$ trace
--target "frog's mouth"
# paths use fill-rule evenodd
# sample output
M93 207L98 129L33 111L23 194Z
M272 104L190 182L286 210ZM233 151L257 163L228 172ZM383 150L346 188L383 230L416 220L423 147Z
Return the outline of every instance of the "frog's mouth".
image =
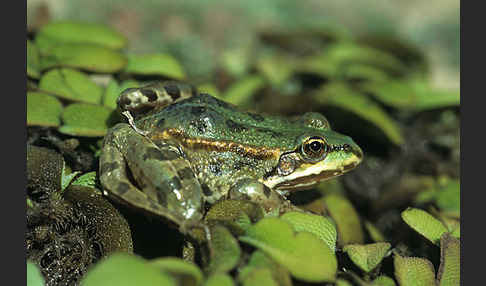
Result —
M343 158L343 154L329 154L326 159L316 163L302 163L291 173L284 176L274 175L264 179L263 183L270 188L286 192L307 189L325 180L339 176L355 168L362 161L363 155L360 149L347 155Z

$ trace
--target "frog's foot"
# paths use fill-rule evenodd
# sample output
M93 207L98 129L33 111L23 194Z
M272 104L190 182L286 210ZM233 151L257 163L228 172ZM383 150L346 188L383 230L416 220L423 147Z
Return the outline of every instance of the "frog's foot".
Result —
M267 187L267 186L256 180L248 178L239 180L236 184L233 185L228 193L228 197L231 199L242 200L249 200L254 202L260 205L264 208L266 213L272 213L276 212L280 213L284 210L289 210L295 207L285 197L281 195L277 192Z

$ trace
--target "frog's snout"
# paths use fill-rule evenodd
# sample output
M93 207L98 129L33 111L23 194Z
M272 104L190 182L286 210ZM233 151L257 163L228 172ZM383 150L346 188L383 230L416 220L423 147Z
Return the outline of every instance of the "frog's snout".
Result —
M353 144L351 148L352 148L351 150L353 154L357 157L359 161L358 160L358 164L362 161L363 157L364 157L362 149L356 144Z

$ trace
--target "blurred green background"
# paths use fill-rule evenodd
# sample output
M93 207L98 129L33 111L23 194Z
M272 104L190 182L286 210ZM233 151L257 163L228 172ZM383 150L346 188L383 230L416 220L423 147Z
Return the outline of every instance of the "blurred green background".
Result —
M190 80L203 82L216 66L219 59L218 54L228 50L237 50L244 55L254 46L258 31L277 29L323 29L341 30L358 36L371 34L376 35L391 36L415 45L425 53L430 65L430 80L432 85L440 88L459 89L460 39L460 5L458 0L443 0L421 1L414 0L398 1L337 0L331 1L310 0L304 1L280 0L256 1L258 0L238 1L206 0L164 1L141 0L137 1L83 0L29 0L27 4L27 22L29 31L51 20L66 19L91 21L109 24L129 38L128 52L157 52L166 51L180 59L188 72Z

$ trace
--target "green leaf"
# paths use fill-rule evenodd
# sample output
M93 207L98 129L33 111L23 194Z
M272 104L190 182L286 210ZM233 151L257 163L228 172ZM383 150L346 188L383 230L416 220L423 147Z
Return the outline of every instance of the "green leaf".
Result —
M281 219L291 224L295 232L307 231L315 235L322 240L329 246L332 251L335 251L337 236L337 232L334 223L330 218L308 213L296 212L288 212L281 216Z
M279 286L279 285L274 279L270 270L271 269L265 268L255 268L249 273L248 273L242 281L242 285L245 286L261 285L264 286Z
M394 80L396 81L372 82L363 83L358 87L362 90L371 93L379 100L385 104L398 108L421 111L430 109L454 106L459 106L460 102L460 97L459 92L445 91L432 88L429 83L423 81L413 80L402 81Z
M338 233L338 243L342 246L353 243L363 244L364 240L364 234L361 225L359 217L356 211L351 203L347 199L342 196L335 194L331 194L324 197L324 201L329 212L331 216L334 220L336 224Z
M263 77L256 75L250 75L245 77L244 77L233 84L224 92L223 99L228 102L237 105L241 105L250 101L251 99L259 89L263 88L265 84Z
M246 266L240 269L238 277L238 281L245 281L247 277L246 276L251 274L255 269L260 269L265 268L270 270L274 280L281 286L292 286L292 281L288 270L284 267L276 262L263 252L260 250L255 250L252 254Z
M60 101L53 96L40 92L27 92L27 125L30 126L39 125L37 126L52 127L58 127L60 124L60 118L62 111L62 105Z
M47 53L52 47L57 45L60 43L82 43L95 44L113 49L121 49L127 46L127 40L123 35L107 26L101 24L81 22L65 21L58 22L52 22L42 27L36 36L36 43L39 47L42 53Z
M221 274L214 274L208 277L208 278L203 285L206 286L233 286L235 285L231 277L227 274L223 274L219 273Z
M444 233L448 231L445 225L434 217L425 211L415 208L409 208L401 213L402 218L410 227L433 243L439 246L440 238Z
M436 199L437 206L444 212L451 213L459 215L460 213L460 180L451 180L450 182L438 191Z
M74 136L97 137L104 136L111 125L110 117L113 111L102 106L80 103L74 103L65 108L62 114L62 118L64 125L59 128L59 132L65 134Z
M315 93L314 97L320 104L332 105L349 111L374 124L383 131L388 138L394 143L398 145L403 144L404 140L399 127L393 119L389 117L387 113L377 104L363 94L358 93L354 91L349 87L343 83L335 82L326 85Z
M460 241L447 233L442 235L440 243L441 249L441 261L438 272L437 277L439 281L439 286L447 286L460 285Z
M43 286L45 285L45 281L37 265L29 261L27 261L27 286Z
M227 49L223 51L221 55L220 60L221 67L231 75L236 78L244 76L244 74L248 72L250 65L250 61L249 57L250 55L248 45L241 45L237 48Z
M117 100L119 96L125 89L130 88L136 88L141 86L141 85L138 81L132 80L127 80L123 81L120 85L115 79L112 79L108 84L105 90L105 92L103 98L103 105L107 107L112 109L116 109L117 107Z
M401 109L408 108L415 106L417 99L414 93L413 87L407 81L389 80L391 81L379 82L367 82L359 85L360 90L371 93L380 101L387 105Z
M127 60L124 54L102 46L90 44L79 44L63 43L51 47L48 52L41 59L41 66L43 70L58 67L66 67L83 69L89 71L101 73L114 73L123 69L127 63Z
M71 172L70 168L66 167L65 161L63 161L63 165L61 179L61 190L63 191L70 185L73 180L80 172L80 171Z
M342 76L347 80L361 81L370 82L381 82L389 80L390 77L388 75L385 71L377 67L372 66L363 64L354 64L346 67L342 72Z
M72 69L55 69L44 74L40 80L39 89L54 94L59 97L75 101L98 104L100 102L103 92L103 88L94 83L87 75L79 71Z
M435 285L435 272L433 264L429 260L421 258L415 257L403 257L395 253L394 258L395 276L400 286L426 286Z
M174 79L180 80L185 78L185 73L182 67L176 59L168 54L159 53L155 54L133 55L135 54L128 55L128 63L125 68L123 72L142 75L158 75Z
M37 48L34 43L33 43L29 40L27 40L27 74L29 77L37 79L40 78L40 59L39 52Z
M354 285L350 282L346 280L342 279L337 279L336 284L336 286L352 286Z
M396 285L393 279L387 276L383 275L382 275L378 277L371 283L371 286L394 286Z
M275 55L271 54L273 55L261 57L258 61L256 67L261 74L274 86L278 86L286 82L290 77L294 71L294 65L288 57Z
M378 228L375 227L371 222L367 221L365 221L364 224L365 227L372 240L375 242L384 242L385 240L384 236L383 235Z
M176 257L165 257L156 259L150 261L150 264L159 268L166 272L170 273L172 276L177 278L179 285L183 285L192 286L201 285L204 278L203 274L199 267L193 263L186 261Z
M232 235L224 226L218 225L211 227L211 239L209 242L210 258L210 262L208 266L208 271L211 273L224 273L234 268L237 264L240 258L241 254L241 250L238 242Z
M367 244L363 245L355 244L349 244L343 247L343 251L346 252L355 265L356 265L366 272L369 272L375 268L380 263L387 253L391 246L389 243L383 242L377 242L379 243Z
M95 187L96 183L96 179L97 173L96 171L92 171L84 174L80 176L74 181L73 180L72 185L76 185L90 187Z
M451 233L452 236L459 239L460 237L460 223Z
M118 286L133 285L162 285L173 286L177 285L174 279L166 272L152 265L143 259L136 256L123 253L116 253L99 262L92 268L86 274L81 281L82 286L116 285Z
M399 60L392 55L383 51L369 47L350 42L343 42L329 45L321 52L311 56L301 61L299 68L300 71L317 73L325 77L329 77L335 79L339 79L346 75L347 69L354 65L367 65L378 68L390 73L397 74L403 74L406 70L406 66Z
M412 81L411 83L414 89L417 99L415 107L415 110L421 111L426 110L448 107L456 106L460 106L460 92L458 91L444 90L435 88L431 86L429 82L425 81Z
M240 240L260 249L277 262L286 267L295 278L310 282L334 281L337 269L337 261L335 255L325 243L314 235L307 232L302 232L295 234L290 224L278 218L264 218L248 229L246 235L240 237Z

